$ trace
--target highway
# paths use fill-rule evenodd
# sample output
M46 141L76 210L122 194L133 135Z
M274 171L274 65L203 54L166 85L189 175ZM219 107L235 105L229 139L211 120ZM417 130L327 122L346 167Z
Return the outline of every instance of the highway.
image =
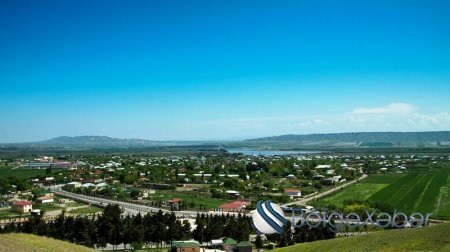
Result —
M109 204L117 204L122 208L125 213L132 215L139 213L143 214L151 212L157 212L161 210L163 213L172 212L170 210L147 206L126 202L115 200L108 199L97 197L83 195L69 192L62 190L61 185L51 187L51 190L57 195L94 205L105 207ZM237 215L239 213L226 212L200 211L172 211L176 216L180 218L193 218L195 219L198 213L202 214L215 215L228 214L233 215L233 214Z
M122 201L90 196L73 193L62 190L61 185L51 187L51 190L57 195L58 195L80 201L90 204L105 207L109 204L117 204L123 209L124 213L134 215L140 212L142 214L161 211L165 213L172 211L155 207L146 206ZM362 176L355 180L338 186L329 190L316 194L312 196L300 199L300 200L282 205L282 207L287 207L295 204L300 205L306 205L307 202L327 195L332 193L366 178L368 176L364 173ZM236 215L239 213L228 212L200 211L173 211L177 217L182 218L196 218L198 213L202 214L217 215L225 214ZM251 216L251 214L246 214L247 216Z

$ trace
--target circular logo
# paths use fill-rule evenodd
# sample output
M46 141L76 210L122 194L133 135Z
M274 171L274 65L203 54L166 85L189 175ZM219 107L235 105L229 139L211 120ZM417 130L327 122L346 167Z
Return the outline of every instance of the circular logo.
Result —
M278 205L273 203L269 200L265 201L266 202L259 201L254 212L252 217L253 221L253 226L256 231L260 234L272 234L276 233L281 234L283 231L283 225L287 222L284 216L282 209Z

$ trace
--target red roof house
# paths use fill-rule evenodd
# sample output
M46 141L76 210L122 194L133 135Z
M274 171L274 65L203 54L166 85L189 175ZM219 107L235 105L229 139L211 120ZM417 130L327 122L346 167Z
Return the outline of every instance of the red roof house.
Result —
M11 206L12 211L18 212L20 213L24 213L31 212L32 210L32 202L28 201L15 201Z
M246 206L250 204L250 202L242 200L236 200L236 201L225 203L219 206L220 210L223 212L239 212L244 210Z

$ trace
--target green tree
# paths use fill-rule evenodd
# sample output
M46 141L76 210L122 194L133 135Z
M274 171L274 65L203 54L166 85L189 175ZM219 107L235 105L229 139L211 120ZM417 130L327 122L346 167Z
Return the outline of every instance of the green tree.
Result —
M255 246L257 249L261 249L263 246L263 242L261 236L258 234L256 237L255 242Z

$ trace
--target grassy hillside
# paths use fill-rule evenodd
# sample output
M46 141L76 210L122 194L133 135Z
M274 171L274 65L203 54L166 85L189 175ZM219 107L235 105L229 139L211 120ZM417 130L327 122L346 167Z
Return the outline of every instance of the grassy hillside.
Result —
M356 237L342 238L299 244L292 246L275 250L276 252L319 251L450 251L450 223L446 223L423 228L390 230L380 231Z
M16 233L18 234L0 234L0 251L5 252L12 251L31 251L35 252L42 251L74 251L78 252L91 251L95 251L95 250L82 246L74 244L67 242L57 240L50 238L44 237L28 234Z

